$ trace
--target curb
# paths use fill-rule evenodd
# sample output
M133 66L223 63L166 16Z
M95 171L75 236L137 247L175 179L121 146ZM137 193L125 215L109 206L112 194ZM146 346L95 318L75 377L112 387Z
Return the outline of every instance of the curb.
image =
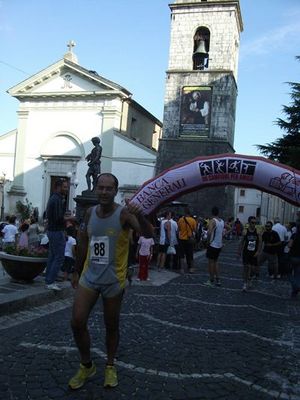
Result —
M44 282L35 282L29 285L13 282L8 279L7 280L0 282L1 293L0 298L0 316L3 316L26 310L30 308L47 304L56 301L72 297L74 294L74 289L71 287L63 287L61 291L57 292L45 289Z

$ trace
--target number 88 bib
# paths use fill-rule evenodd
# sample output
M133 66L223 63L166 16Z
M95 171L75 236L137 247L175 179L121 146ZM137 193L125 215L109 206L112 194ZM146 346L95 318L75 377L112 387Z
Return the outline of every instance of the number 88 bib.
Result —
M107 265L109 261L109 240L108 236L92 236L90 243L90 261L94 263Z

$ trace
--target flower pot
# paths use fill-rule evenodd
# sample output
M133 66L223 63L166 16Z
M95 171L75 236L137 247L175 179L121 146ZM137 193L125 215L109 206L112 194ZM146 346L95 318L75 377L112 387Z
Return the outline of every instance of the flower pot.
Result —
M9 276L15 280L20 280L29 282L42 273L46 266L47 262L47 257L31 257L8 254L4 252L0 252L0 259L3 267Z

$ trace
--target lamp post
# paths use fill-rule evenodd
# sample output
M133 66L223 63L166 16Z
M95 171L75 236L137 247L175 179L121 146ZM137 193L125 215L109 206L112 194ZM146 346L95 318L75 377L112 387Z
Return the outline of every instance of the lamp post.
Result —
M5 173L2 173L1 177L0 175L0 181L1 199L1 209L0 220L3 221L4 219L4 187L6 182L7 182L6 178L6 174Z

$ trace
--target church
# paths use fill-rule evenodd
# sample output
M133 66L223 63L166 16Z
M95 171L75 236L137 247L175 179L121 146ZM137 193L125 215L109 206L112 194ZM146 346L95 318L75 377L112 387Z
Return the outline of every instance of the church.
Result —
M101 165L101 172L110 172L117 176L120 184L117 201L122 203L125 198L130 198L140 185L154 176L155 165L159 140L161 136L162 123L132 98L132 94L122 86L101 76L97 72L81 67L74 51L75 42L69 41L67 52L63 58L8 90L8 94L19 100L18 125L16 129L5 134L0 137L1 156L0 161L0 169L5 175L5 181L2 177L1 219L7 214L15 213L17 200L24 203L28 200L41 216L44 212L55 180L61 177L69 181L70 188L66 209L75 212L76 204L73 199L87 188L86 176L88 165L86 158L93 148L92 137L98 137L102 146Z

